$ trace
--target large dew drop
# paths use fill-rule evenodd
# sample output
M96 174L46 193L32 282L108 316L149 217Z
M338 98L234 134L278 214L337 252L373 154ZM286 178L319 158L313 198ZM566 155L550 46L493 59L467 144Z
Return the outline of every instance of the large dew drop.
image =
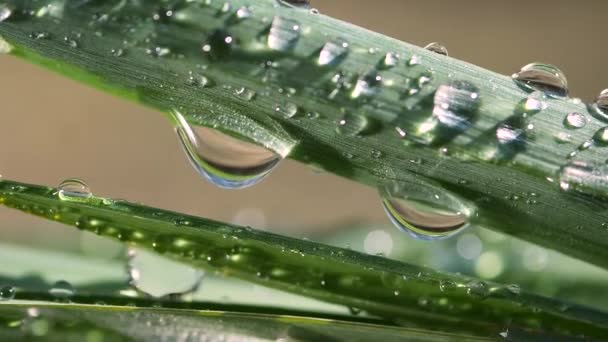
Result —
M393 224L399 229L417 239L426 240L439 240L448 238L468 228L470 219L474 213L473 207L455 195L439 187L414 178L411 182L389 184L380 190L384 209Z
M597 98L595 102L595 105L600 112L604 115L608 116L608 88L603 90Z
M569 92L567 79L561 70L552 65L540 63L532 63L523 67L519 72L512 75L512 78L521 86L527 89L534 91L536 90L541 91L552 97L567 97Z
M15 288L12 286L5 286L1 288L0 289L0 301L8 301L14 299L16 292Z
M300 25L297 21L290 19L277 16L273 20L268 36L267 41L268 47L273 50L285 52L294 48L300 36Z
M178 112L174 110L173 114L176 124L175 129L182 146L195 170L205 178L218 187L229 189L242 189L257 184L267 176L281 161L281 156L263 147L234 138L213 129L198 126L194 127L189 125L185 118Z
M67 300L75 294L75 291L73 287L69 282L62 280L60 280L55 283L51 288L49 292L53 297L59 300Z
M433 42L423 47L428 50L436 53L441 55L448 56L449 54L447 48L439 43L435 42Z
M86 201L92 197L92 193L87 183L81 179L75 178L65 179L59 186L58 189L58 195L61 200L68 201Z

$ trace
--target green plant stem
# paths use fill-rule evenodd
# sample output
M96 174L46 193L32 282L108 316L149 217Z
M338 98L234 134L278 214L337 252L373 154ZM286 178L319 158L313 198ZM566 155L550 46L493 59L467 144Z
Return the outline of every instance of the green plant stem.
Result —
M5 180L0 183L0 204L151 250L184 263L285 291L343 305L375 315L400 325L425 327L431 329L494 337L506 328L538 336L608 336L608 317L602 312L525 293L505 286L483 282L469 278L445 274L379 257L366 255L352 251L285 237L135 204L96 197L80 201L59 200L56 189L13 182Z
M606 124L590 115L584 104L568 99L546 99L548 108L526 118L524 148L506 160L490 157L499 151L495 128L513 118L530 93L520 88L508 77L383 36L325 16L279 6L272 0L249 1L230 0L205 3L201 1L175 2L171 17L166 15L169 4L161 1L93 1L72 3L68 1L11 1L14 15L0 24L0 36L12 46L12 54L126 98L166 111L179 109L192 124L212 126L269 147L292 158L374 187L393 181L409 180L414 175L421 180L431 179L477 205L477 214L472 223L528 240L604 267L608 267L608 232L603 225L608 219L604 185L598 184L599 197L559 189L559 169L573 161L590 162L607 160L607 149L597 146L580 152L572 161L566 157ZM431 116L433 95L438 87L455 80L469 82L479 89L480 102L472 127L445 142L422 144L400 138L394 128L399 127L415 136L422 122ZM297 21L300 35L293 47L280 51L270 49L266 41L273 18ZM372 123L367 131L356 137L336 133L337 123L345 112L363 116ZM340 38L348 42L348 52L329 66L317 66L319 52L327 42ZM371 70L381 76L384 82L369 96L352 97L357 80ZM591 122L579 130L566 130L561 122L569 112L586 113ZM222 50L221 43L206 57L202 50L206 42L215 42L222 33L232 38L232 46ZM402 56L397 66L385 69L378 66L388 51ZM275 109L287 104L298 106L294 118L287 118ZM210 82L204 87L188 81L190 75L204 75ZM239 19L235 11L249 5L250 16ZM430 80L411 96L422 76ZM419 63L413 67L405 62L416 55ZM251 98L238 95L244 89L256 94ZM43 6L49 4L60 10L52 11Z

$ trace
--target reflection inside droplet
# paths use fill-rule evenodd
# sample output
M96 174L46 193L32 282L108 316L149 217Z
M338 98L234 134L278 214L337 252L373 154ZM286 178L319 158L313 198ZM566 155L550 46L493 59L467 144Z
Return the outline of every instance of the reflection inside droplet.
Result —
M512 75L513 79L520 85L525 88L532 90L537 90L545 92L548 96L559 97L567 97L569 92L567 79L561 70L552 65L540 63L530 63L522 68L519 72Z
M433 184L416 179L416 181L391 184L380 189L384 209L392 222L401 230L418 239L427 240L438 240L447 238L454 235L468 227L470 218L475 209L469 204L455 195Z
M173 116L176 123L175 129L182 146L195 170L205 178L218 187L229 189L239 189L248 187L258 183L268 175L281 160L280 156L272 151L257 145L237 139L213 129L199 126L191 126L179 112L173 111Z

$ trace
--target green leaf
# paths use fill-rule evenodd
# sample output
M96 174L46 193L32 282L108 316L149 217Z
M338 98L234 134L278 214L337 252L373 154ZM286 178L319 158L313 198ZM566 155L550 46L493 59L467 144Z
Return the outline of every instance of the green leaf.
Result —
M599 109L568 98L539 99L547 105L531 111L525 107L531 89L518 86L511 78L308 11L278 6L275 0L246 1L242 0L216 1L18 1L7 1L13 15L0 23L0 34L4 51L129 99L166 111L180 110L192 124L210 126L273 149L280 154L377 188L389 182L409 182L414 174L420 183L430 179L477 207L471 223L497 230L562 252L603 267L608 267L608 235L603 223L608 222L607 187L600 177L606 170L596 162L608 159L607 148L594 140L599 129L606 125ZM469 109L474 119L465 131L425 130L433 108L435 91L456 81L478 88L479 104ZM336 133L337 124L345 114L363 118L367 124L356 136ZM505 147L497 138L497 128L505 124L520 131L521 143ZM567 113L584 113L590 121L581 129L566 128L563 123ZM394 68L383 62L388 52L401 55ZM280 113L282 105L298 109L293 119ZM373 89L357 88L358 79L372 84ZM210 82L190 82L190 76L204 76ZM408 134L404 141L394 129ZM318 60L335 56L332 63ZM239 96L245 91L255 96ZM277 20L274 32L270 27Z
M401 325L487 337L495 337L506 329L524 332L533 336L608 336L608 317L602 312L525 293L515 288L442 273L370 255L286 237L130 203L97 197L75 201L59 199L56 189L13 182L5 180L0 183L0 204L27 212L151 250L187 264L273 288L353 308Z
M98 341L129 341L172 340L199 341L209 339L215 340L220 336L227 340L275 341L281 339L300 341L367 341L380 338L384 341L474 341L494 340L463 335L413 329L300 317L241 313L210 310L206 311L176 310L157 308L134 308L111 306L90 306L74 304L0 304L0 339L5 340L31 340L36 338L46 341L79 341L83 339Z

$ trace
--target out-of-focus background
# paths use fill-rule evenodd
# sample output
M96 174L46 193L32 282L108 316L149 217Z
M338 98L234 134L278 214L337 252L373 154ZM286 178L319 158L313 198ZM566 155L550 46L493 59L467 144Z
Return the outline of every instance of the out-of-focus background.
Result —
M384 215L376 191L332 175L315 172L304 166L287 160L264 182L250 189L239 191L221 190L203 181L187 162L166 119L154 111L95 90L10 57L0 57L0 174L9 179L40 184L57 185L65 178L78 177L87 181L94 193L287 234L313 238L334 244L445 269L461 271L490 279L519 280L508 276L523 270L534 272L553 270L569 273L564 267L583 269L591 279L606 281L605 275L591 267L586 268L573 261L564 262L555 254L484 231L473 230L444 243L419 243L393 229ZM601 0L572 1L564 0L538 1L427 0L421 1L373 0L314 0L312 5L324 13L420 46L436 40L446 46L451 56L509 75L529 62L540 61L559 66L567 75L572 95L589 102L608 86L608 77L605 15L608 11L608 2ZM68 228L0 207L0 242L27 246L43 246L49 249L104 255L98 250L118 248ZM537 290L549 294L560 291L544 284ZM458 265L454 264L452 255L460 257Z

